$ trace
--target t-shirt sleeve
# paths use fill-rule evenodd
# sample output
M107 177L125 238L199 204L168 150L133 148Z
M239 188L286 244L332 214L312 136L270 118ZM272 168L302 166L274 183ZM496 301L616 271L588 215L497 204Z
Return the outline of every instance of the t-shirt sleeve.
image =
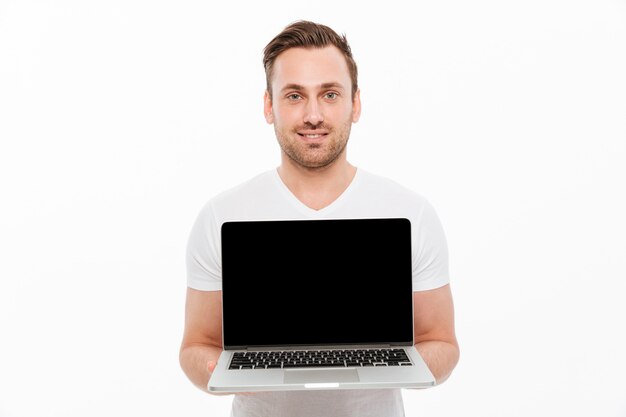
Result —
M448 249L445 234L438 216L430 203L425 202L424 206L412 227L413 243L414 247L413 252L413 291L422 291L434 289L441 287L449 283Z
M188 239L186 254L187 278L187 286L194 289L205 291L216 291L221 290L222 286L221 261L221 250L219 232L219 226L216 222L211 203L212 202L208 202L199 214L193 226Z

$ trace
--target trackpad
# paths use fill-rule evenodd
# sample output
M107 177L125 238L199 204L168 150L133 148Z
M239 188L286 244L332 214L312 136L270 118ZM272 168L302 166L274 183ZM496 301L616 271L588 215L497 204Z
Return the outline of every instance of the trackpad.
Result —
M358 373L356 369L333 369L321 370L308 369L304 370L284 370L284 383L288 384L313 383L334 383L359 382Z

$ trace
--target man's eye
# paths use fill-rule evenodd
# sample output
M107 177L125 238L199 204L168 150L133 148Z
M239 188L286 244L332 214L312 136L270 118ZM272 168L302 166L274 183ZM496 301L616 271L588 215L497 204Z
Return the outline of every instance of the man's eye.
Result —
M337 98L338 96L338 94L333 92L329 92L331 93L327 93L326 96L329 99L333 100Z
M295 94L291 94L287 96L288 99L294 101L299 99L301 95L293 93Z

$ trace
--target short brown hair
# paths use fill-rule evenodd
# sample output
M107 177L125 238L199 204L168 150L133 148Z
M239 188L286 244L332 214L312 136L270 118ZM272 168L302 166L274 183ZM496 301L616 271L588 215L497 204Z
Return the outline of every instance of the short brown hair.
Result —
M345 58L350 74L352 85L352 95L353 99L358 88L357 77L357 66L352 55L351 49L344 34L340 36L333 30L327 26L308 21L300 20L289 25L271 41L264 49L264 53L263 62L266 74L266 87L269 95L272 96L271 85L271 78L273 74L273 64L278 55L290 48L298 47L311 48L322 48L328 46L335 46L341 51Z

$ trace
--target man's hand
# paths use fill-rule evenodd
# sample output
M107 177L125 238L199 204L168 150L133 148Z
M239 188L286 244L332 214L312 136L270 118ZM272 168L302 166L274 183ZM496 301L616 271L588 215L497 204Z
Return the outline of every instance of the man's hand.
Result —
M185 328L179 356L181 367L190 380L199 388L205 392L209 392L207 386L209 379L217 364L218 359L222 351L222 324L221 291L200 291L188 288L185 313Z
M437 289L426 291L414 291L414 334L415 346L435 377L437 385L443 383L450 375L459 360L459 347L456 339L454 325L454 309L450 286L447 285Z

